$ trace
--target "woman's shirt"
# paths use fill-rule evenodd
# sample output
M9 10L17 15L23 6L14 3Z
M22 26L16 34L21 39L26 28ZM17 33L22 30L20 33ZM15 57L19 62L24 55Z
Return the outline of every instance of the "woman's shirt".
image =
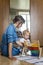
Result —
M8 56L8 44L11 43L12 43L12 44L18 40L18 37L16 32L16 28L13 23L11 23L6 30L2 37L2 46L1 50L2 48L2 53L4 53L5 52Z

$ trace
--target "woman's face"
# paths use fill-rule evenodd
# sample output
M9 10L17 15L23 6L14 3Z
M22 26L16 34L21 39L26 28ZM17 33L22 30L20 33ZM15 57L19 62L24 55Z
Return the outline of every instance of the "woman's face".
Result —
M22 26L23 23L18 22L17 24L17 28L23 27Z

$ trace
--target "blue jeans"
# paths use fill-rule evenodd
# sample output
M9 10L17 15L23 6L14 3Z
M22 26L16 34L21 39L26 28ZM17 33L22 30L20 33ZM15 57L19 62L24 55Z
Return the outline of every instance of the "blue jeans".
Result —
M20 51L18 48L12 48L12 56L19 55Z
M8 50L7 46L4 46L3 48L3 45L1 50L2 52L3 57L4 56L8 56ZM19 55L20 51L18 48L13 47L12 50L12 56Z

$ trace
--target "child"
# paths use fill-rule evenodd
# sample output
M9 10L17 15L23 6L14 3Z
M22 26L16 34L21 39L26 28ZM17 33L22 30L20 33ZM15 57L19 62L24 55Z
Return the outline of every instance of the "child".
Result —
M30 38L29 40L30 32L28 30L24 30L22 36L23 34L23 38L20 38L20 42L24 43L24 41L27 41L30 45Z
M20 42L23 43L24 47L23 48L22 55L26 54L27 50L27 46L30 45L30 38L29 40L30 32L28 30L24 30L22 36L23 34L23 38L20 38ZM24 52L25 52L25 53L24 54Z

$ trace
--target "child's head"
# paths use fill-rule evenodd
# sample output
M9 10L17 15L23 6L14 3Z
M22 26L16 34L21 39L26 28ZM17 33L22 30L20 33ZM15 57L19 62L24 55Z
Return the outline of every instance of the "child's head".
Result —
M28 30L24 30L23 32L23 36L25 39L29 39L30 32Z

